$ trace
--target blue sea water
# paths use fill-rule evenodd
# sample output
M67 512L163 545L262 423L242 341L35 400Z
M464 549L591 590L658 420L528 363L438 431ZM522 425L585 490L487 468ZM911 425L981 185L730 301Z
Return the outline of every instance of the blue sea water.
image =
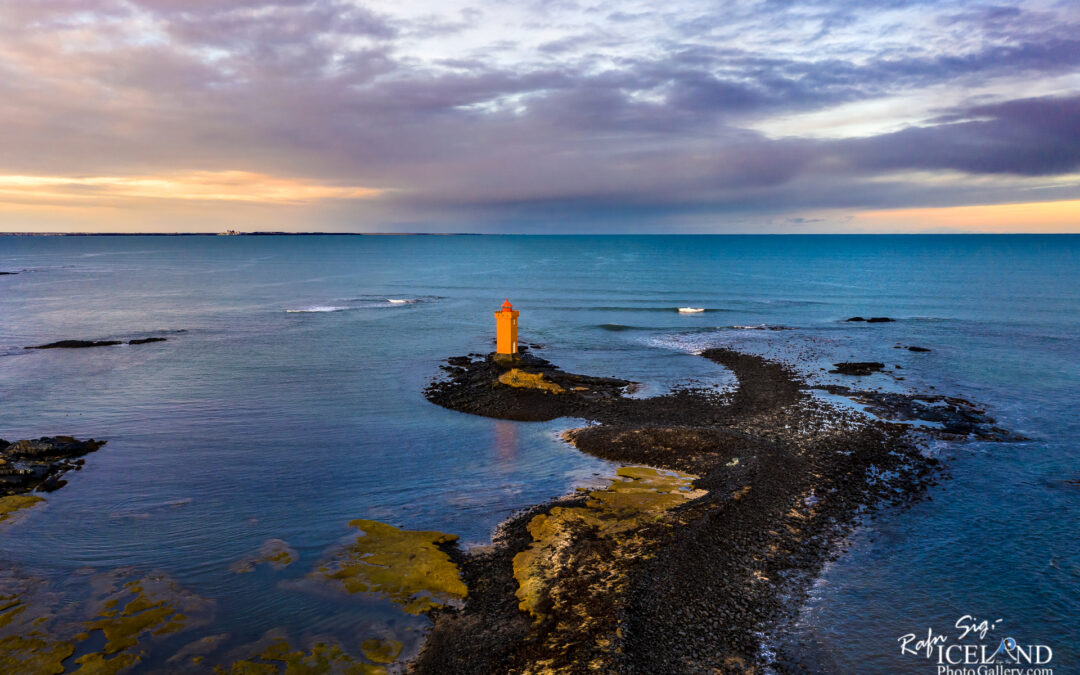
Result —
M349 519L372 518L407 528L457 533L467 545L487 544L494 527L514 511L610 476L614 466L578 453L557 438L574 420L521 424L468 416L430 405L421 393L445 356L492 350L493 313L507 296L521 312L522 341L542 345L539 353L572 371L638 379L649 396L681 383L731 384L729 373L694 352L720 344L790 360L816 382L838 381L821 370L837 360L880 360L903 368L859 383L891 389L959 395L984 405L1000 424L1031 439L1020 443L930 443L952 475L918 505L881 514L850 537L847 551L825 569L796 625L778 638L842 673L935 672L936 661L900 653L898 638L908 633L956 635L955 622L965 614L1000 622L989 635L1051 645L1058 673L1080 666L1080 415L1080 236L1056 236L717 236L538 237L532 236L0 237L0 275L0 437L10 440L62 433L110 441L46 501L0 532L0 568L50 580L58 589L83 569L161 570L194 593L217 601L213 625L159 641L145 663L149 669L200 635L227 633L232 644L245 644L278 627L294 638L331 634L348 646L371 635L393 633L414 653L427 625L378 597L330 597L287 582L302 577L350 537ZM301 559L284 570L237 575L228 567L272 537L285 539ZM26 351L22 347L63 339L124 339L167 336L164 343L81 350ZM851 315L896 317L896 323L866 325L842 322ZM929 354L893 348L897 344L929 347ZM675 307L706 307L700 314L678 314Z

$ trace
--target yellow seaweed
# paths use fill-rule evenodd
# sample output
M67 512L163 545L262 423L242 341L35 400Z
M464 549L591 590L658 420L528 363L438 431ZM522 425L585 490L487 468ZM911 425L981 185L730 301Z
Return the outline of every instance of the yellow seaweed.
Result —
M402 530L378 521L359 519L348 523L363 532L355 541L338 559L318 568L313 574L324 579L337 582L349 593L368 592L380 594L402 606L407 613L420 614L449 602L466 598L467 588L461 580L457 567L440 547L458 540L458 536L434 531L418 531Z
M53 637L37 631L33 631L24 635L14 635L0 638L0 672L15 673L22 675L58 675L64 672L62 662L74 653L75 645L71 642L54 639Z
M358 661L340 648L337 644L317 643L307 652L298 650L293 651L285 640L278 640L253 659L236 661L227 669L220 667L214 669L220 675L277 675L282 672L286 675L324 675L332 673L343 675L386 675L386 669L381 666Z
M6 521L19 511L45 501L43 498L35 495L9 495L0 497L0 524Z
M515 577L520 587L516 592L520 608L539 619L545 614L542 608L547 588L560 571L575 565L571 546L575 533L590 532L595 538L609 540L617 551L621 547L628 550L627 537L642 525L659 520L672 508L704 495L706 491L690 489L695 476L677 471L664 471L642 466L618 468L616 477L606 489L590 491L584 507L554 507L547 513L534 516L526 526L534 542L528 548L516 554L512 562Z
M553 393L564 393L565 389L556 383L546 379L542 373L530 373L517 368L513 368L505 372L499 376L498 381L503 384L517 388L528 388L549 391Z
M98 618L86 624L84 629L89 633L95 630L102 630L107 641L103 649L103 655L114 654L136 646L140 637L147 634L162 635L178 631L183 628L186 618L167 598L159 599L148 594L141 583L130 583L125 585L133 597L119 613L111 609L115 604L112 599ZM87 663L96 663L90 659Z
M361 649L366 657L371 661L377 663L391 663L397 659L401 652L403 646L401 642L394 640L386 640L373 638L364 641L361 645Z
M289 546L283 539L269 539L260 546L256 553L249 557L240 560L230 565L230 571L237 573L248 573L253 572L256 566L263 563L268 563L274 570L282 570L296 560L296 551Z

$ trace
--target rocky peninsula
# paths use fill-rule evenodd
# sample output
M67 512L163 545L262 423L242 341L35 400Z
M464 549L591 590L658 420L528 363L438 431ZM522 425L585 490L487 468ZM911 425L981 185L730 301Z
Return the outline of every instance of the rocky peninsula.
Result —
M464 552L449 548L469 591L463 606L433 609L434 628L412 668L417 673L542 673L546 672L729 673L760 671L768 638L797 608L813 578L861 516L883 506L914 500L940 475L936 460L918 451L917 436L935 431L877 419L811 395L806 381L783 363L727 349L708 349L700 355L733 371L738 383L730 392L685 388L649 399L627 397L628 380L573 374L527 352L516 358L477 355L447 359L446 378L429 385L426 398L449 409L508 420L587 419L590 425L564 433L564 438L585 453L626 464L608 488L560 498L518 514L500 526L492 546ZM803 668L781 652L767 660L780 672L798 672ZM903 410L909 421L930 410L908 405Z

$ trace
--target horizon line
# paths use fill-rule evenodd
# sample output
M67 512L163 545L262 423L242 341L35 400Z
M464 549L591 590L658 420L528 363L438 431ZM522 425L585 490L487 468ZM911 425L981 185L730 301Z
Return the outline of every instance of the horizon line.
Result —
M213 232L32 232L0 231L0 236L77 237L108 236L160 236L165 237L188 236L226 237L245 236L812 236L1048 236L1071 236L1080 235L1080 230L1074 232L1056 232L1052 231L1038 232L1025 231L1005 232L924 231L920 232L579 232L557 233L522 232L339 232L329 231L260 231L227 233Z

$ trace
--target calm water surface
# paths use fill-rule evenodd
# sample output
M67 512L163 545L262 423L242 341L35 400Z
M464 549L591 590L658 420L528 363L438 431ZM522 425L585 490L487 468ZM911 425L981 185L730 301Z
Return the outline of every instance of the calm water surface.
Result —
M223 633L242 645L279 626L295 637L332 633L348 646L369 635L393 633L415 651L426 623L375 597L328 598L291 585L350 537L349 519L369 517L407 528L456 532L467 545L488 544L493 528L515 510L600 480L613 466L575 452L557 438L574 420L537 424L496 421L447 411L427 403L421 393L445 356L492 350L493 312L507 296L521 312L522 340L544 345L541 354L571 370L640 380L648 396L680 383L729 384L727 372L693 353L719 344L792 359L819 381L821 368L839 359L880 360L903 366L903 383L876 374L870 384L959 395L980 402L1005 426L1032 439L1017 443L939 443L927 449L946 458L952 477L911 510L884 513L851 539L849 552L829 566L788 640L841 673L931 672L929 662L899 655L897 638L907 633L944 632L964 613L1001 621L996 633L1053 646L1055 667L1066 673L1080 664L1080 484L1076 440L1080 426L1080 236L681 237L0 237L0 269L21 273L0 278L0 436L10 440L59 433L110 440L49 502L0 532L0 566L62 585L79 569L163 570L192 592L217 601L214 624L158 643L149 666L200 634ZM236 575L227 568L271 537L285 539L301 558L285 570ZM125 338L168 335L166 343L85 350L26 351L22 347L61 339ZM853 314L897 317L897 323L873 325L842 323ZM930 347L928 355L892 349L896 343ZM679 315L674 307L707 307L703 314ZM788 332L747 329L761 324L794 328Z

